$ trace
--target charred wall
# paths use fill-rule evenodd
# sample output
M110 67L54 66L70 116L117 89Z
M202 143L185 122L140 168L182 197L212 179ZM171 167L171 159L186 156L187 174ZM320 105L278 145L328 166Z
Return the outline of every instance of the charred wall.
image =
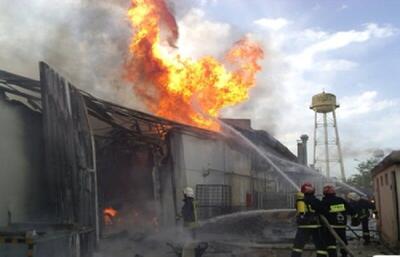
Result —
M103 223L103 232L118 229L127 229L131 231L155 229L158 224L158 209L159 203L156 199L155 192L154 173L156 168L152 146L136 140L124 134L113 133L114 136L108 137L108 139L97 137L96 141L97 151L97 165L99 192L100 208L102 210L109 208L115 209L118 213L110 224Z

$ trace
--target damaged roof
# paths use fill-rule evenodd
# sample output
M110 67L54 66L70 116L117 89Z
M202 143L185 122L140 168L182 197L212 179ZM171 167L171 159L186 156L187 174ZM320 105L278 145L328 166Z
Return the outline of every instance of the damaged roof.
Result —
M189 131L209 137L214 136L221 137L220 133L215 132L179 123L132 109L98 98L83 90L79 90L85 100L90 115L113 128L117 128L128 133L130 136L139 137L143 140L157 144L166 132L171 129ZM7 96L15 96L20 98L18 100L35 110L41 111L41 85L40 81L28 78L5 71L0 70L0 90L7 93ZM266 131L252 129L248 120L244 119L224 119L222 120L234 127L256 144L261 146L266 150L292 161L297 161L297 157L285 146ZM238 126L241 121L242 125Z

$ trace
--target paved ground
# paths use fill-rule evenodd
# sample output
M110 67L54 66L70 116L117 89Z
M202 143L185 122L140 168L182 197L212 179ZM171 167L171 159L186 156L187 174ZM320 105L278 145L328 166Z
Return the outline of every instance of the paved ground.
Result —
M294 213L289 210L281 210L277 211L255 211L244 213L239 213L213 219L204 225L197 232L197 239L208 243L208 248L203 257L289 257L291 253L292 243L296 229L293 221ZM100 251L95 257L156 257L160 256L165 257L170 257L179 256L179 254L174 253L173 248L177 251L182 251L182 247L191 241L188 234L179 230L166 231L155 235L146 235L146 233L134 233L126 231L111 234L110 236L102 240ZM349 247L356 257L372 257L375 255L391 255L396 254L379 243L379 239L376 234L372 233L373 243L368 246L363 246L363 240L356 237L355 234L362 235L360 228L355 228L354 234L348 230ZM302 257L311 257L315 256L315 251L311 246L307 246ZM375 224L371 221L371 230L375 231ZM167 242L171 243L172 247L167 245Z

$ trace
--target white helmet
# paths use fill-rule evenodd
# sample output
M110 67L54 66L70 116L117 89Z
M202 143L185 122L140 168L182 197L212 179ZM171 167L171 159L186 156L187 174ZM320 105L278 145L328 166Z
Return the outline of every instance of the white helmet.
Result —
M359 201L361 199L360 195L354 192L349 192L347 196L348 198L349 199L353 201Z
M183 194L187 196L187 197L194 198L194 190L190 187L186 187L185 189L184 187Z

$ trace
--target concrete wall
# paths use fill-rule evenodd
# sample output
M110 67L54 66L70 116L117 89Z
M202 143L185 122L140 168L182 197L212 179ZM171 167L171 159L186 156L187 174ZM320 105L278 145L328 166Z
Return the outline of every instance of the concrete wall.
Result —
M399 221L400 209L399 210L400 202L400 165L396 165L387 168L376 174L373 178L374 187L374 191L376 199L376 205L379 215L378 228L384 241L388 243L393 246L400 246L399 238L400 220Z
M232 190L232 205L236 206L240 205L244 206L246 202L246 193L251 192L251 181L250 177L251 171L251 155L247 152L243 152L238 149L235 149L221 138L208 136L184 131L176 131L171 136L171 143L175 181L177 202L181 202L183 188L189 186L195 189L197 184L221 184L230 185Z
M43 147L42 140L42 124L41 115L32 111L25 106L17 102L11 102L4 100L0 92L0 194L0 226L6 226L9 221L14 222L25 222L34 219L39 218L44 207L45 185L42 157L42 151Z

